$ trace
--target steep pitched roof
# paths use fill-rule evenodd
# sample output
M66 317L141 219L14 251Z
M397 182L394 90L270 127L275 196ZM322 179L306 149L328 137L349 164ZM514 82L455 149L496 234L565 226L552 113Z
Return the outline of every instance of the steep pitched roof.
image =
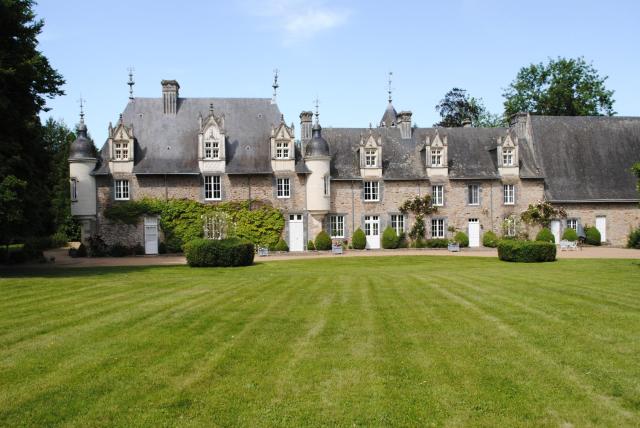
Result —
M636 187L636 178L630 170L631 166L640 160L640 118L622 117L568 117L530 116L536 156L545 175L546 198L552 201L625 201L634 201L639 199Z
M199 174L198 165L197 141L198 131L198 115L206 117L211 103L217 115L224 114L227 140L226 149L226 171L231 174L258 174L271 172L269 140L272 125L280 122L280 112L276 104L271 104L270 99L245 98L180 98L178 102L178 110L176 115L163 114L163 98L138 98L128 103L123 113L123 123L133 126L136 142L135 163L133 172L137 174ZM95 174L109 174L105 145L102 150L102 162Z

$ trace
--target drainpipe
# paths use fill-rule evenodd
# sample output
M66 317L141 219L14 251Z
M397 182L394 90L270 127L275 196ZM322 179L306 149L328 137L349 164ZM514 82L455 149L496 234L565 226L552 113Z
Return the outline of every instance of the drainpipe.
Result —
M493 206L494 201L493 200L493 187L494 183L492 182L491 181L490 188L490 217L491 227L491 231L495 233L494 226Z
M252 206L251 199L251 175L248 175L247 179L248 181L248 196L249 206L249 210L251 210L251 204Z
M355 209L354 190L354 182L352 179L351 183L352 197L352 234L355 230Z
M168 175L164 174L164 178L165 196L165 201L168 201L168 193L167 180L167 176Z

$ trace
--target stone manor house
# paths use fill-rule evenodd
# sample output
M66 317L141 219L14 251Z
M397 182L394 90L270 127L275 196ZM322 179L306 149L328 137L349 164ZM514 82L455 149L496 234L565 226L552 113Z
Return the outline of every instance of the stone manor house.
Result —
M161 98L130 98L115 127L110 124L108 138L96 159L91 153L85 124L81 121L70 155L72 214L81 220L83 239L98 233L107 243L144 244L147 254L158 253L158 219L148 216L137 226L110 223L102 214L107 205L143 198L188 198L212 204L233 200L264 200L281 210L286 220L283 235L292 251L304 251L308 241L324 228L334 239L348 239L359 226L366 232L368 248L379 248L383 229L390 225L400 233L409 231L414 219L398 211L403 201L418 195L430 194L438 212L426 219L427 238L447 238L450 226L468 233L472 247L481 245L483 233L490 230L502 235L504 218L521 213L530 204L544 199L567 210L567 218L554 220L550 226L558 242L564 228L590 225L599 228L604 243L623 246L630 229L640 225L639 197L630 167L640 159L640 117L553 117L522 114L515 117L508 128L420 128L413 126L411 111L396 112L390 98L379 125L360 128L323 128L310 110L300 113L300 135L297 143L294 124L287 125L273 98L181 98L176 80L163 80Z

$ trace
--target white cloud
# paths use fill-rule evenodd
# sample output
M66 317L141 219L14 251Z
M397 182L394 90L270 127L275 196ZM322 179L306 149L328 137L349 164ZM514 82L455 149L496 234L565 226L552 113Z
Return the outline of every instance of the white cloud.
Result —
M252 13L258 16L269 18L271 22L267 24L268 28L282 32L283 42L288 45L308 40L321 33L344 24L348 20L350 13L348 9L331 6L319 1L310 5L308 1L296 0L261 0L249 2L249 8Z

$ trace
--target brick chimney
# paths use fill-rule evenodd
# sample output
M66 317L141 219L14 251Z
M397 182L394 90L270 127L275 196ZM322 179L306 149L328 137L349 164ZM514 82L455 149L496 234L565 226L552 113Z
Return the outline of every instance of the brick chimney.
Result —
M401 111L398 115L398 122L401 133L401 139L411 139L412 111Z
M310 111L304 111L300 113L301 133L301 140L304 142L310 140L312 136L312 121L313 113Z
M161 83L162 87L163 103L163 110L165 114L177 114L178 105L179 91L180 86L176 80L162 80Z

